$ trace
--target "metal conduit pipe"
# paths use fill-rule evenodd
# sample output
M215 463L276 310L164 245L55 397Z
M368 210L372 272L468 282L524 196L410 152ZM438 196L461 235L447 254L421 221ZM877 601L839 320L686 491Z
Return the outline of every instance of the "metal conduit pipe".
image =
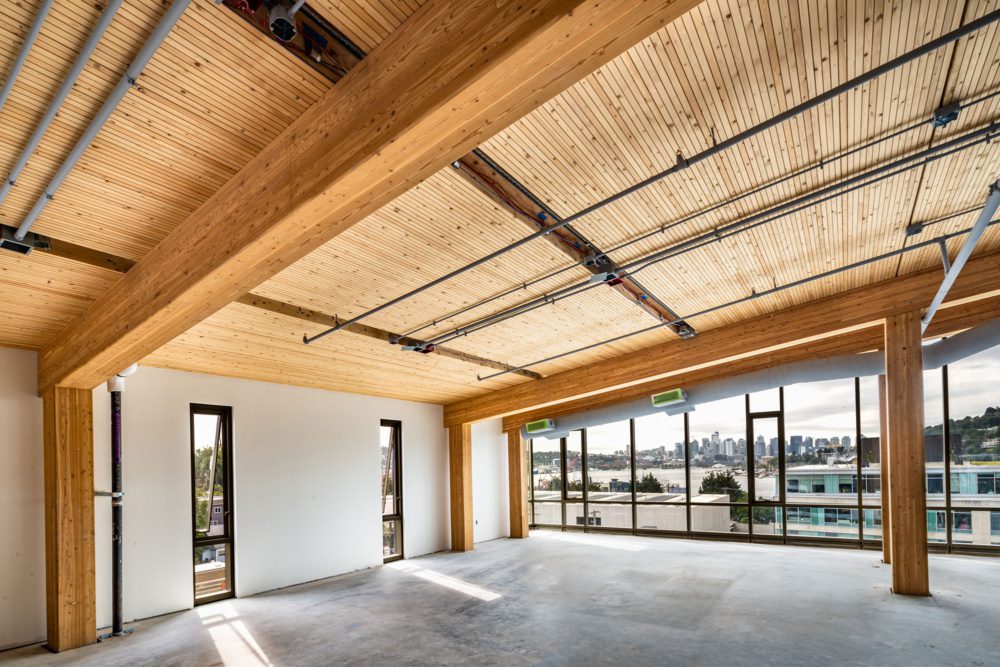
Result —
M122 3L122 0L110 0L96 25L74 61L68 73L52 99L47 109L0 188L0 204L2 204L40 142L49 126L56 116L66 98L72 90L76 80L82 72ZM18 240L23 239L23 235L18 235Z
M1 111L26 60L31 48L41 29L47 15L53 3L53 0L44 0L40 6L34 22L25 37L20 50L8 74L0 93L0 109Z
M134 86L141 73L160 45L166 38L189 4L191 0L174 0L133 61L126 69L119 82L109 95L65 160L60 166L40 197L21 223L15 235L16 240L22 241L45 207L53 198L60 186L84 153L130 88Z
M501 256L557 229L572 223L692 165L703 161L734 146L899 67L934 51L995 22L1000 20L1000 10L995 10L898 57L870 70L759 124L735 135L689 158L679 157L675 165L571 215L558 222L408 292L311 337L303 336L303 342L308 344L388 308Z
M941 243L951 239L971 233L972 228L968 228L904 247L804 278L711 307L686 315L683 319L693 318L715 312L810 283L914 251ZM616 342L661 328L664 324L660 323L602 341L537 360L494 374L476 378L482 381L490 379L518 370L522 370ZM989 221L988 226L1000 224L1000 219Z
M988 141L995 137L1000 129L1000 124L994 123L938 145L898 159L889 163L790 200L766 210L699 235L621 266L622 271L631 276L660 262L742 233L802 210L841 196ZM601 283L587 283L574 284L455 329L451 332L431 339L429 344L441 344L477 331L538 308L584 292Z
M656 229L624 242L609 249L608 253L616 252L673 228L701 217L810 172L823 168L892 139L923 127L936 120L933 114L930 119L922 120L892 131L887 134L813 163L788 174L762 184L744 192L665 224ZM583 262L577 262L451 312L441 317L426 323L402 335L411 336L455 317L526 289L534 285L554 278L581 265ZM959 110L965 110L986 102L1000 95L1000 88L974 99L959 102L952 107Z
M942 254L946 269L946 274L926 313L922 318L922 331L926 331L935 314L985 231L990 221L1000 206L1000 179L990 185L988 197L975 224L953 262L949 263L946 247L942 245Z

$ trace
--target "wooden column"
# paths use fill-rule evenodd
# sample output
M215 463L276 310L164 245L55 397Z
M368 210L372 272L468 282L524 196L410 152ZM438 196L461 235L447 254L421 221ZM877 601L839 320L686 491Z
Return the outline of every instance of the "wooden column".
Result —
M522 439L520 428L507 432L508 442L509 500L510 524L510 538L526 538L529 534L528 478L526 474L527 463L526 456L526 442Z
M886 385L889 478L890 524L892 568L892 591L897 594L929 595L923 418L923 386L920 312L915 310L887 318L885 325Z
M449 427L449 454L451 533L452 551L470 551L474 549L473 536L472 476L471 461L471 423Z
M880 375L878 381L880 420L880 467L881 503L883 555L883 562L891 565L891 540L890 531L891 519L889 494L890 490L889 475L889 453L887 419L886 390L886 380L885 375Z
M94 522L93 439L92 391L54 386L43 391L45 524L46 557L47 645L53 652L76 648L96 641Z

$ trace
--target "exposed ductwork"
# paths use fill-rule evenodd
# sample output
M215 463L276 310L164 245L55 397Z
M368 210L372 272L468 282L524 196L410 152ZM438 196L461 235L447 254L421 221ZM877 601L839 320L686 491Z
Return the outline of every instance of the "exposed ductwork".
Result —
M8 74L0 93L0 109L1 111L24 64L36 38L40 32L46 17L53 3L53 0L43 0L32 26L25 36L20 50Z
M110 0L96 25L88 37L67 75L52 99L47 109L0 188L0 204L2 204L40 142L49 126L55 118L74 85L122 4L122 0ZM23 240L25 234L19 233L17 236L18 240Z
M174 0L133 61L126 69L119 82L109 95L76 144L60 166L40 197L21 223L15 236L17 240L23 240L45 207L54 197L57 191L130 88L134 86L142 71L165 39L190 3L190 0Z
M860 354L844 355L788 364L703 384L692 388L685 388L688 394L686 402L664 408L655 408L648 397L600 409L559 418L554 430L540 436L550 440L564 437L571 431L603 424L660 413L674 415L694 411L697 405L794 384L879 375L885 372L885 354L879 350ZM955 335L923 347L923 369L928 370L938 368L983 351L1000 344L1000 317ZM540 437L529 435L523 425L521 431L524 438Z

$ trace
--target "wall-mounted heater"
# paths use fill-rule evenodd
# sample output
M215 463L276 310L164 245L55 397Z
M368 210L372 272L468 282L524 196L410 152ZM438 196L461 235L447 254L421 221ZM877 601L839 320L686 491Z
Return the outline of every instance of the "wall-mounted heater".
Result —
M534 421L525 424L525 430L530 435L535 435L553 431L555 428L555 420L551 419L543 419Z
M666 407L682 403L687 400L687 394L682 388L678 388L657 394L651 396L652 406L659 408Z

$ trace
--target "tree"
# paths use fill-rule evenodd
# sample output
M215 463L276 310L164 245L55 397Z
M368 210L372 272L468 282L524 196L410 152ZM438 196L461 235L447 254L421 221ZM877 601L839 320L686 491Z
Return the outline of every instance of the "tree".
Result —
M664 492L663 484L648 471L639 481L636 486L637 492L654 493L660 493Z
M708 473L703 479L699 489L699 494L723 494L728 496L731 502L746 501L746 495L743 491L742 488L731 471L727 470L725 471L713 471Z

